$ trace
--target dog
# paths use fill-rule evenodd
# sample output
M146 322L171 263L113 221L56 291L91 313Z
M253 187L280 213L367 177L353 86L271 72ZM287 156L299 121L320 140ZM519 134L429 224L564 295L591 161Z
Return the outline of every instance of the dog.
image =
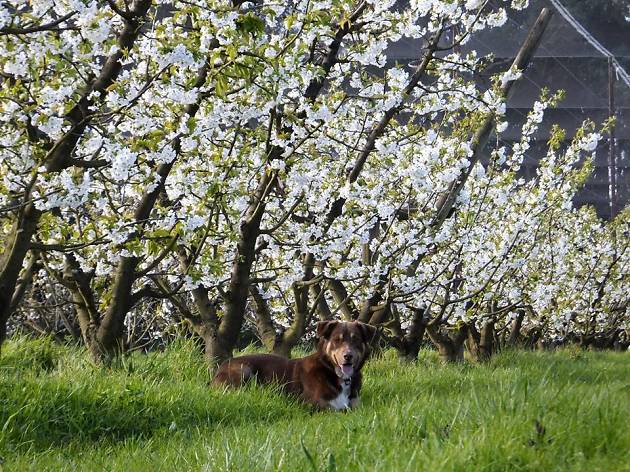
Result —
M362 379L361 370L370 353L370 344L376 333L376 328L363 322L320 321L317 325L317 335L319 339L316 352L304 358L290 359L271 354L261 354L247 355L230 359L219 366L212 383L216 385L226 385L238 387L251 380L255 380L261 384L275 383L280 385L286 393L297 396L306 403L321 409L347 410L358 406Z

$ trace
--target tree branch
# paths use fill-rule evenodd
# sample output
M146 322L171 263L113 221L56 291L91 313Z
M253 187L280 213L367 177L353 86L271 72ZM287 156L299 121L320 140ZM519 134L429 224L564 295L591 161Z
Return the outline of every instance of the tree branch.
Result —
M11 35L23 35L56 29L55 27L79 13L75 11L65 15L60 18L59 19L49 23L37 26L29 27L25 28L5 27L0 28L0 36Z

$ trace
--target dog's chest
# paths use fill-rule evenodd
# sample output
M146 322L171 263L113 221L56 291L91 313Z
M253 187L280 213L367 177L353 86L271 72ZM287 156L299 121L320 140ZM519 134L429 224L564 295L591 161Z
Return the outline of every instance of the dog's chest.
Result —
M341 391L337 397L329 401L329 405L332 409L337 410L350 409L350 389L351 381L349 378L341 380Z

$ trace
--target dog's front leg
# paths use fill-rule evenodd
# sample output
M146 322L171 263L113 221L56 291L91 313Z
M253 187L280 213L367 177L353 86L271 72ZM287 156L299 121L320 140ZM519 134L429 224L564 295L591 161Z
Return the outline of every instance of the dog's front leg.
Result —
M301 398L303 402L319 410L324 410L329 408L329 402L325 400L319 395L307 394L309 393L302 391Z

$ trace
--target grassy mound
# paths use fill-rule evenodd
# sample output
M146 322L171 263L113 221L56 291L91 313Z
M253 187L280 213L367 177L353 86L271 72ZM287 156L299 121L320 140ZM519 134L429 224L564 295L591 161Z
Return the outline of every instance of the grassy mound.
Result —
M485 365L441 366L432 352L421 352L421 360L413 365L399 363L393 351L369 362L366 368L361 408L350 413L316 412L269 388L252 386L239 391L225 391L208 386L209 376L201 357L192 344L173 345L167 352L130 356L112 370L93 366L82 349L57 346L49 340L16 339L4 345L0 365L0 460L6 470L245 470L249 472L261 470L411 470L630 470L630 427L630 354L559 351L554 353L504 352Z

